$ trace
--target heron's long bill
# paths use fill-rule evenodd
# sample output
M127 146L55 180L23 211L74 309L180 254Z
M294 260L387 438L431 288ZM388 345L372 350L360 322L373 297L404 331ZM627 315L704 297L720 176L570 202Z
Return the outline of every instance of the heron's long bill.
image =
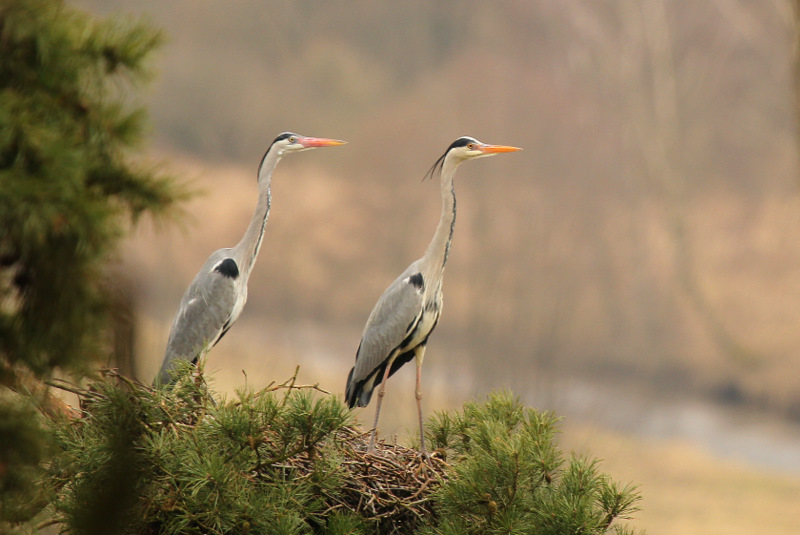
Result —
M520 148L511 146L497 145L486 144L482 144L477 147L477 149L484 153L504 153L518 151L523 150Z
M307 148L318 147L339 146L347 143L346 141L340 140L322 138L306 137L300 137L297 142Z

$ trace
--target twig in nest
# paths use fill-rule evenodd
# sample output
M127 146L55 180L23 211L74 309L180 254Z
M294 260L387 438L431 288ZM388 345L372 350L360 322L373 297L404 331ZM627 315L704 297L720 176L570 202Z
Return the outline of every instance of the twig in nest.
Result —
M102 398L102 395L96 392L87 390L76 385L74 385L64 380L58 378L54 378L43 382L47 385L79 396L82 398L89 398L98 399Z
M321 388L318 383L312 384L314 385L296 384L296 383L300 368L300 365L297 365L293 376L283 383L276 385L273 382L262 390L264 392L273 392L281 389L285 389L289 392L296 389L312 389L324 394L331 394L326 390Z

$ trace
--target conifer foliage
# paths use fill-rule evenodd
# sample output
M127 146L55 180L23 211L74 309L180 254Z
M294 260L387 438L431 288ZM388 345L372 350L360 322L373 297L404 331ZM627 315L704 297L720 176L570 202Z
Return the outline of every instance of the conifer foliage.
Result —
M447 535L527 533L544 534L601 534L611 530L617 533L627 532L623 525L611 525L616 519L625 518L637 509L635 505L640 498L634 486L621 486L599 472L597 460L573 456L566 458L554 442L558 419L553 414L526 408L509 393L492 394L484 403L470 402L465 405L462 413L439 413L428 427L434 446L447 452L450 466L447 483L438 491L436 511L439 517L436 528L423 530L427 534Z
M147 79L146 60L161 41L161 34L146 23L96 19L57 0L0 0L0 532L7 533L10 527L31 518L44 503L36 482L40 461L47 457L49 447L37 409L44 399L42 384L58 369L78 377L107 354L109 335L106 300L110 284L104 272L128 223L143 214L162 214L185 195L170 179L133 163L131 151L142 138L145 113L130 102L130 90Z
M509 394L494 394L485 401L468 403L462 412L441 413L428 424L428 436L437 448L429 462L414 449L379 443L378 455L366 454L367 434L355 427L342 400L308 385L297 385L296 378L260 391L242 390L232 399L215 401L201 377L186 366L173 392L158 390L130 382L114 374L80 391L81 415L56 419L54 424L59 450L47 478L53 498L50 513L67 533L208 534L413 534L572 533L579 534L628 533L619 521L634 511L639 496L633 487L618 485L599 472L597 460L563 456L554 442L557 420L553 415L525 408Z
M130 160L129 150L142 140L145 112L130 103L125 93L147 78L146 59L161 42L161 34L149 25L120 19L98 20L57 0L4 0L0 4L0 230L0 384L10 384L19 368L45 378L57 368L81 372L105 341L104 286L103 271L129 220L145 213L161 213L179 197L171 181L145 169L138 169Z

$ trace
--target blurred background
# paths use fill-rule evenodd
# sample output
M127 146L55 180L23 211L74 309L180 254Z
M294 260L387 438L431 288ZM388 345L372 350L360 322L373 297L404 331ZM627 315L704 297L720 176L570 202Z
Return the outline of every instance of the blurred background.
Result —
M237 243L255 208L256 169L267 144L281 131L348 140L348 146L287 158L272 176L273 205L262 250L249 286L249 301L238 323L211 353L207 368L220 392L284 381L301 365L300 379L342 394L364 323L380 293L409 263L423 254L439 218L439 185L420 179L451 142L461 135L525 148L523 152L464 165L457 175L458 219L445 282L445 310L424 359L423 402L428 415L498 389L510 389L528 404L565 416L563 446L602 457L613 478L638 483L645 498L634 524L652 533L796 533L800 522L800 185L797 125L797 5L789 0L586 0L394 2L342 1L81 0L73 3L95 13L142 16L164 29L169 39L153 68L157 80L147 98L154 129L150 155L197 191L180 226L139 225L119 257L118 279L135 314L128 341L137 378L149 383L159 367L173 314L187 285L211 251ZM380 427L386 440L408 441L415 429L414 366L408 366L390 380ZM357 412L369 426L374 406Z

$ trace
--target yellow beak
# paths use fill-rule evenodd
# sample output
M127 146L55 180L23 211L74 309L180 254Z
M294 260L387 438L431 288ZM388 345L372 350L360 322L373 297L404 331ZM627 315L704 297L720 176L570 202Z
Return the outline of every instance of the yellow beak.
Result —
M478 150L484 153L504 153L518 151L523 150L520 148L511 146L497 145L486 144L482 144L476 147Z

